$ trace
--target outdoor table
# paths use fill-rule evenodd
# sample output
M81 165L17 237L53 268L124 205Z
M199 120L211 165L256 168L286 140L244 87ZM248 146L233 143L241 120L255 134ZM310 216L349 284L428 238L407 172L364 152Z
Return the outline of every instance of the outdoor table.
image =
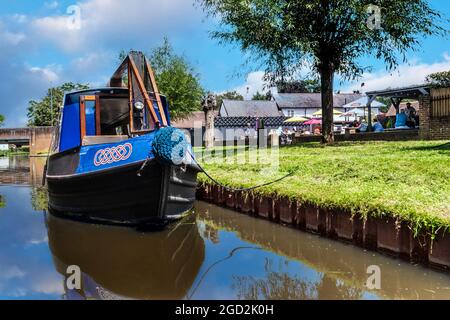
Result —
M346 138L348 135L349 137L351 133L352 134L356 133L356 129L358 128L352 127L344 127L343 129L345 130L345 134Z

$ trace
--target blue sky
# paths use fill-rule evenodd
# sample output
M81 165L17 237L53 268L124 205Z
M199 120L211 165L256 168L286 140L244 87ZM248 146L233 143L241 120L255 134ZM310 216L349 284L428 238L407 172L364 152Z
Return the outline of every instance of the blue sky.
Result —
M209 31L216 29L216 21L206 18L202 10L194 6L192 0L129 0L125 1L107 0L2 0L0 7L0 67L2 71L0 90L0 113L6 115L6 126L20 126L26 124L26 108L28 100L42 97L51 84L57 85L66 81L87 82L93 85L104 85L116 65L118 52L122 49L132 48L146 51L160 44L165 35L169 38L177 52L185 55L200 73L203 86L207 89L216 92L236 89L247 97L263 87L262 70L236 76L247 56L232 46L224 46L209 38ZM365 82L367 90L419 83L429 73L450 68L450 39L429 38L424 40L419 50L409 55L409 64L401 65L396 72L390 74L385 71L383 64L368 57L363 59L364 65L373 65L374 69L359 81L351 83L336 83L336 90L349 91L360 87L360 82ZM446 0L431 0L433 6L450 18L450 7ZM66 11L73 4L80 8L81 25L69 24L74 13Z

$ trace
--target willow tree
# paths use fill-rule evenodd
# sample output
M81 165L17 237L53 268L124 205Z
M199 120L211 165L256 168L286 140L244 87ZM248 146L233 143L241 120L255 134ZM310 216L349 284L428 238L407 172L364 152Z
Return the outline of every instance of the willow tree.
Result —
M220 21L222 27L211 34L222 42L231 42L239 45L243 51L251 51L253 57L263 60L267 66L266 73L267 78L274 81L288 77L305 65L310 66L321 78L323 126L323 142L333 142L333 83L335 74L340 74L345 79L356 79L368 67L360 64L361 57L372 56L385 62L388 69L394 69L400 61L406 61L407 52L420 48L419 41L423 36L447 33L440 25L442 16L424 0L241 0L197 0L206 11Z

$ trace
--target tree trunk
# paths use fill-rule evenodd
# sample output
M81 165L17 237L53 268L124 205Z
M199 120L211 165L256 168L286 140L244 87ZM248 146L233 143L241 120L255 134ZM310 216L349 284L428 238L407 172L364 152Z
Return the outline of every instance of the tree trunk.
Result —
M321 91L322 113L322 143L326 144L330 144L334 142L333 127L333 90L334 70L330 67L326 67L321 70Z

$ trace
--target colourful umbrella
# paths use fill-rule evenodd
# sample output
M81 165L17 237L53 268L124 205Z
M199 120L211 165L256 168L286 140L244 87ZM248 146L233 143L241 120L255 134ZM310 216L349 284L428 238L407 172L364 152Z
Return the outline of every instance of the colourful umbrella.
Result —
M312 114L315 116L321 116L322 114L322 110L320 110L314 113ZM343 113L335 109L333 109L333 114L335 115L339 115Z
M322 122L322 120L320 119L312 119L303 123L306 125L312 125L321 124Z
M283 122L285 123L298 123L308 121L308 119L300 116L295 116L293 117L288 119Z

